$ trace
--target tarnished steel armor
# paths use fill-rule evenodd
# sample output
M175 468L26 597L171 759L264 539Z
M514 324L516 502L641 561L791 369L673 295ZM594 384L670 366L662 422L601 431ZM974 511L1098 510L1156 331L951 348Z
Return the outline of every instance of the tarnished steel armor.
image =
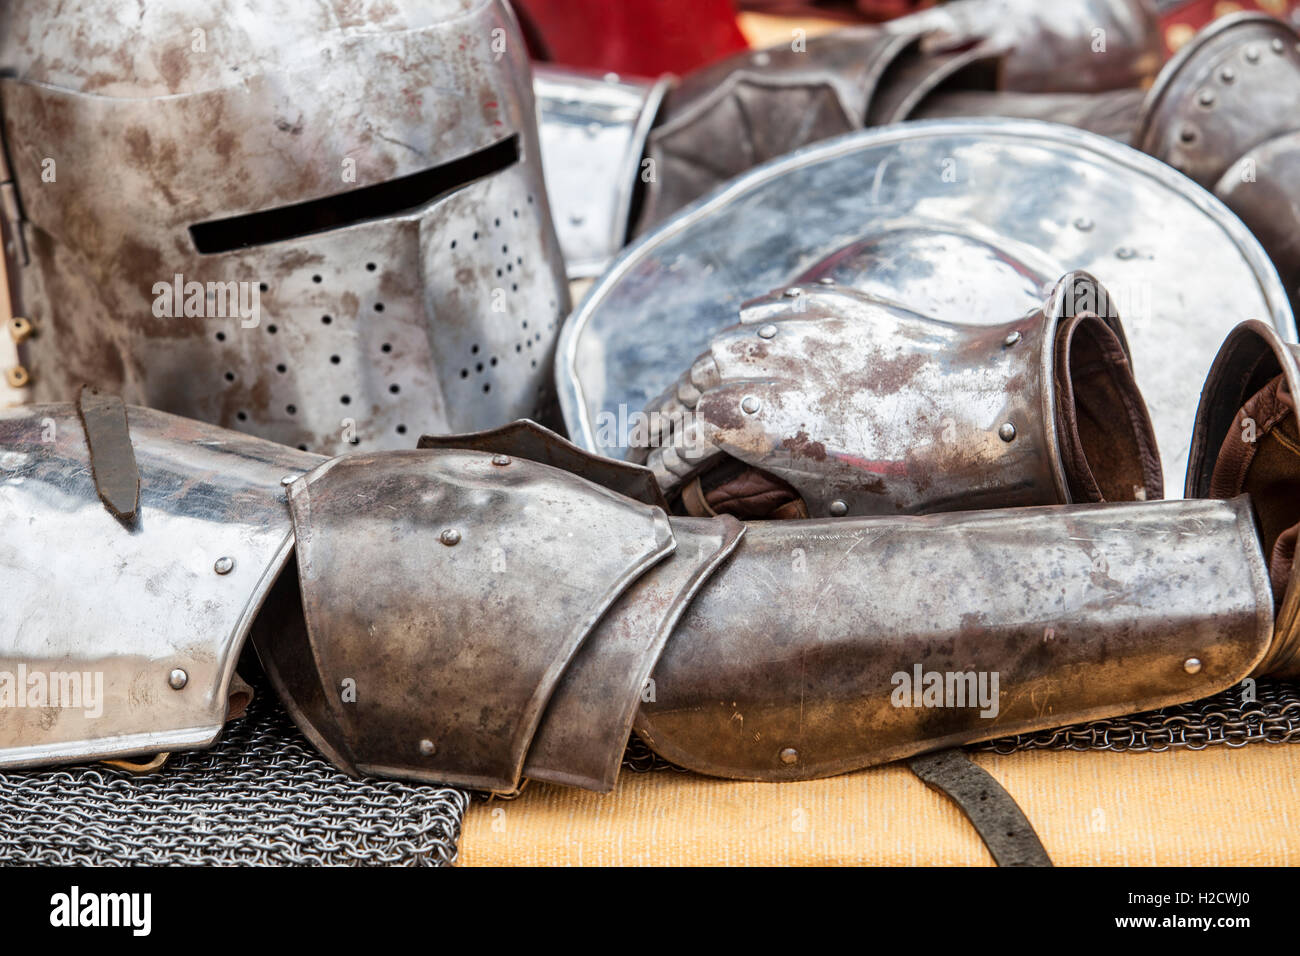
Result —
M936 516L751 523L727 568L704 587L655 666L656 701L642 703L635 727L654 751L678 765L713 775L760 780L802 779L836 773L1024 729L1196 699L1245 678L1269 647L1272 605L1247 500L1182 501L1011 509Z
M1273 260L1295 307L1300 301L1300 206L1300 119L1295 110L1300 98L1300 32L1281 20L1259 14L1241 13L1217 20L1183 48L1162 71L1143 108L1133 144L1185 173L1225 202L1257 236Z
M526 776L601 790L611 787L629 721L661 756L707 773L760 779L797 779L834 773L952 744L1201 697L1244 678L1265 654L1272 632L1272 598L1247 499L1062 506L918 517L746 523L730 518L671 518L569 472L522 457L505 432L467 452L443 437L436 448L337 459L291 486L311 647L280 682L285 687L313 685L327 700L308 736L343 741L342 767L510 791ZM984 680L982 705L928 711L920 684L914 701L899 702L896 675L941 667ZM357 567L383 567L383 584L349 585ZM565 587L537 587L564 561Z
M1277 272L1254 237L1223 205L1167 166L1127 147L1082 131L1028 120L982 119L918 122L851 134L749 172L711 199L681 212L629 248L598 281L562 328L555 375L568 433L576 445L614 457L625 457L641 410L676 382L721 330L736 324L743 302L777 289L835 282L933 319L961 325L995 326L1038 309L1053 285L1069 271L1087 271L1109 291L1131 349L1133 374L1150 413L1165 476L1184 474L1199 386L1223 338L1242 316L1260 316L1293 340L1295 323Z
M1145 103L1133 143L1138 148L1165 161L1207 189L1212 189L1233 163L1250 150L1300 126L1293 109L1300 98L1300 35L1285 22L1259 13L1239 13L1216 20L1181 49L1162 70Z
M1277 632L1267 658L1259 664L1258 673L1300 677L1300 567L1295 561L1296 542L1300 534L1300 481L1295 467L1300 461L1300 429L1297 425L1295 395L1300 393L1300 350L1263 323L1250 320L1230 333L1210 372L1202 396L1188 469L1186 492L1189 497L1227 498L1247 492L1253 505L1277 607Z
M293 536L281 481L314 468L319 457L241 434L143 408L129 407L126 415L139 483L139 506L131 517L119 517L101 499L85 427L72 404L24 406L0 412L0 589L5 595L0 624L0 766L24 766L204 747L215 741L225 721L237 657L260 607L292 552Z
M983 43L1001 51L998 81L1002 89L1029 92L1093 92L1143 86L1160 70L1163 51L1159 20L1152 0L1072 0L1044 3L1039 0L965 0L947 3L886 23L884 30L926 34L926 45L943 50Z
M743 517L766 517L778 509L805 517L910 513L1106 500L1153 500L1163 496L1163 482L1151 423L1132 376L1122 329L1104 290L1086 273L1064 277L1039 310L1000 325L962 326L929 319L867 294L834 286L793 287L746 305L739 324L719 333L673 388L646 409L645 444L633 446L631 459L649 464L665 494L693 514L733 513ZM782 500L788 488L798 500Z
M160 413L127 409L142 497L129 528L98 499L91 458L70 406L40 406L2 418L0 506L11 512L0 571L21 603L0 634L0 659L13 668L103 669L102 721L75 714L32 724L19 709L0 712L0 763L28 765L207 745L219 732L233 659L248 632L291 716L329 759L346 771L510 792L528 776L605 791L613 785L628 728L635 725L657 754L718 775L777 780L820 776L953 745L1202 697L1283 656L1273 635L1274 598L1248 498L1018 508L947 515L743 523L730 516L683 518L666 515L645 469L592 456L529 423L435 443L430 448L321 459ZM85 566L110 561L116 587L84 586ZM968 695L934 712L933 693Z
M639 233L745 170L806 145L862 127L884 125L918 117L929 100L947 89L1030 93L1093 93L1137 87L1153 78L1161 61L1161 39L1155 13L1144 0L1070 0L1045 5L1035 0L960 0L875 27L851 27L755 52L742 53L688 75L668 93L646 147L652 166L636 228ZM1050 113L1059 103L1018 96L1001 109L994 98L980 103L976 114L1033 116L1067 122L1074 118L1124 139L1130 129L1111 113L1130 118L1134 95L1129 92L1114 105L1076 104L1069 110Z
M634 581L673 550L674 539L664 512L544 465L504 455L439 449L347 456L331 460L289 488L311 655L335 731L321 736L343 742L336 757L350 771L413 778L489 790L509 790L517 786L526 752L543 712L571 659L600 619ZM541 568L563 569L563 583L539 615L537 590L512 586ZM358 567L378 569L383 579L373 587L357 588L344 583ZM278 678L290 686L296 678L281 673Z
M633 197L641 177L646 138L672 79L668 75L653 81L607 75L601 76L544 66L535 66L533 86L537 101L541 154L556 230L570 278L596 276L627 241Z
M54 9L42 0L13 0L0 14L0 101L16 192L10 229L19 238L18 305L33 331L20 348L35 401L68 400L83 381L149 405L315 451L408 446L419 432L472 430L543 412L550 400L548 364L560 317L568 312L567 288L543 183L528 59L513 16L503 0L403 0L382 4L166 0L129 11L111 0L79 0Z

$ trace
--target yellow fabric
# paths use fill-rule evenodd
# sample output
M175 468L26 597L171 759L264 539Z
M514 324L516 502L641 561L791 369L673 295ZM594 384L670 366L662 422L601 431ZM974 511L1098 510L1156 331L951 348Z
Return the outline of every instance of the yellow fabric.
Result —
M991 865L993 861L966 820L948 799L932 791L899 764L825 780L778 784L723 781L668 771L640 774L624 771L614 792L603 796L554 786L530 784L518 800L475 803L466 814L460 860L466 866L519 865ZM975 757L1020 803L1057 865L1193 865L1300 864L1300 744L1260 745L1150 754L1035 752Z

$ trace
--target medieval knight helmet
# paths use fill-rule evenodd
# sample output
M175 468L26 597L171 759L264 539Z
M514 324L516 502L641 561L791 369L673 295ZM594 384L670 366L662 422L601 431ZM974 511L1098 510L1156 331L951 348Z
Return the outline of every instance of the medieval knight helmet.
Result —
M410 445L417 434L482 428L546 410L553 339L569 302L542 177L527 52L504 0L404 0L361 8L341 0L308 3L165 0L138 11L104 0L75 0L54 15L41 0L16 0L0 12L0 101L12 183L5 205L20 312L27 320L20 356L31 373L32 401L67 400L86 381L140 403L320 452Z

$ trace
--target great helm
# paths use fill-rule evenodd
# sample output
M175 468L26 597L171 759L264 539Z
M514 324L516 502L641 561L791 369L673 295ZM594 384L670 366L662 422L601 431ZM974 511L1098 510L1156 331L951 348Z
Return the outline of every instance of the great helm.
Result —
M0 99L12 183L6 206L19 313L29 320L19 354L31 374L31 400L66 400L86 381L134 401L319 452L409 445L419 433L481 428L545 412L553 337L569 301L543 184L527 55L512 13L503 0L407 0L361 5L342 0L163 0L136 9L107 0L71 0L56 15L43 0L12 0L0 14Z

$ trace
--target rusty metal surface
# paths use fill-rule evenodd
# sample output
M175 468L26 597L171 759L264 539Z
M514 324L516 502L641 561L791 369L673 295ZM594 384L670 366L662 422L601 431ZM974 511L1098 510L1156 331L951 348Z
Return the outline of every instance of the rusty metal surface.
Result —
M1238 158L1256 146L1298 127L1294 104L1300 99L1300 33L1283 21L1258 13L1239 13L1219 19L1199 33L1164 66L1144 105L1132 143L1138 148L1166 162L1207 189L1212 189Z
M1247 676L1270 647L1273 601L1248 499L1235 499L1054 506L919 517L752 523L728 564L706 584L671 638L653 673L658 700L641 704L635 728L659 755L679 765L711 775L773 781L826 776L951 746L1204 697ZM950 674L984 675L983 688L998 707L965 706L954 696L935 707L903 691L917 673L938 673L946 689ZM761 606L764 613L745 628L735 627L736 615Z
M1102 290L1086 273L1062 277L1045 304L1033 312L993 326L956 325L928 318L863 293L826 284L792 287L747 304L738 324L718 334L679 382L648 407L646 444L632 447L630 458L647 463L670 500L700 471L730 456L785 480L800 494L810 517L914 513L1071 502L1057 404L1070 393L1059 392L1055 364L1058 323L1077 312L1100 311L1123 345L1123 331Z
M753 170L707 200L679 213L623 252L565 323L557 356L556 378L568 433L576 444L615 457L625 457L629 435L609 425L636 413L673 383L719 330L734 324L743 301L806 279L828 278L946 322L994 325L1037 307L1056 278L1073 270L1087 270L1110 291L1124 320L1137 383L1150 412L1165 475L1183 474L1199 389L1220 342L1241 316L1260 316L1294 340L1294 318L1275 270L1261 246L1223 204L1162 163L1104 138L1050 123L987 118L921 121L856 133Z
M523 774L528 778L607 792L614 786L639 702L655 695L653 683L647 683L651 670L674 628L700 588L734 550L744 531L744 524L725 516L712 519L673 518L671 525L676 543L675 552L636 581L607 613L576 654L553 695L529 750Z
M1241 324L1227 337L1207 377L1199 406L1187 472L1185 493L1187 497L1206 497L1210 492L1211 479L1219 452L1230 432L1238 426L1237 417L1247 400L1278 375L1284 375L1291 395L1300 394L1300 348L1286 341L1263 322L1249 321ZM1292 564L1290 582L1276 615L1275 639L1266 658L1256 670L1261 675L1300 677L1300 561Z
M5 594L0 638L0 766L25 766L206 747L218 737L227 713L227 695L239 650L262 603L292 551L292 529L280 479L310 470L320 458L229 431L137 407L126 409L131 439L141 479L139 512L131 523L120 522L101 505L75 404L25 406L0 413L0 589ZM50 696L58 684L63 704L39 706L29 695L40 685ZM92 685L99 690L97 702L88 699Z
M0 38L0 98L31 263L16 277L34 333L24 347L35 400L70 400L85 381L137 402L321 452L406 446L421 431L474 430L542 412L551 402L549 364L560 318L568 311L567 286L542 179L528 59L511 13L501 0L403 0L382 4L166 0L127 15L109 0L82 0L53 9L40 0L6 3ZM519 160L492 174L467 172L458 190L412 200L413 208L294 238L201 255L188 227L388 184L515 143ZM171 305L158 299L178 275L211 294ZM224 296L230 287L257 305L255 316L232 315Z
M334 723L315 736L341 741L345 768L357 772L508 792L518 786L528 744L564 670L604 613L635 580L674 549L673 534L664 513L547 466L519 458L506 462L482 452L431 450L348 456L332 460L289 487L310 653L300 655L323 690L321 717Z
M89 461L96 489L102 502L116 518L128 520L135 518L139 502L140 477L132 446L127 420L126 407L119 397L105 394L84 385L78 394L77 405L78 416L84 429Z

